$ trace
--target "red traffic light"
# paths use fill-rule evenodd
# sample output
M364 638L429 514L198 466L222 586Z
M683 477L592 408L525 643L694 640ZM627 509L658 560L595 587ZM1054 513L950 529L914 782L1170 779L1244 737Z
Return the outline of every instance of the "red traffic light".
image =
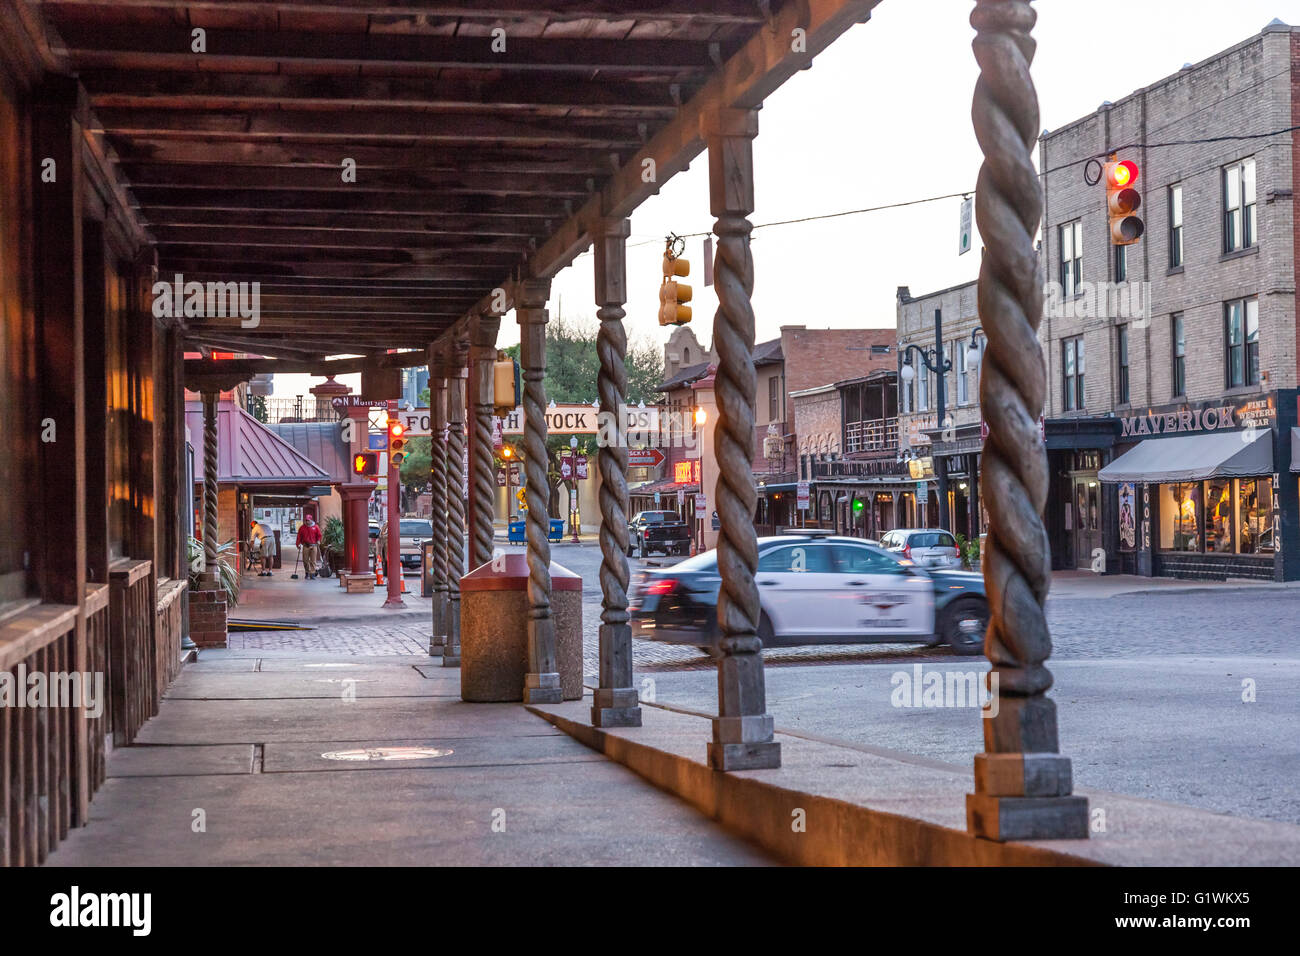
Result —
M401 437L404 433L404 427L399 421L393 421L389 423L389 431L390 437L397 438Z
M1123 188L1130 187L1139 179L1139 169L1136 163L1126 160L1113 163L1108 167L1107 174L1108 185L1112 188Z

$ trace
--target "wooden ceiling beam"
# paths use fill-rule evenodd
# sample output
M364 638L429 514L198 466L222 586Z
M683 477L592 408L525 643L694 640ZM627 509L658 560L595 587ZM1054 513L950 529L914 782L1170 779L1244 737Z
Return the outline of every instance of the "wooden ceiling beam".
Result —
M241 166L236 169L217 165L136 163L123 162L120 167L132 186L168 186L216 189L273 189L400 193L407 192L437 192L449 195L466 194L501 196L538 195L577 199L586 197L592 190L588 188L589 177L574 174L425 172L415 170L357 169L354 179L344 180L342 164L334 168L296 168L272 166Z
M558 224L566 215L564 201L542 197L486 197L459 195L449 196L435 194L394 196L367 192L349 192L274 190L209 190L161 186L131 187L136 200L146 211L153 206L259 211L277 210L359 212L370 214L428 214L465 217L466 225L472 228L474 216L552 219Z
M370 231L339 231L330 229L274 228L250 229L241 227L185 226L158 225L151 223L151 229L158 242L165 245L187 243L191 244L234 245L246 247L417 250L441 250L448 253L464 252L488 259L503 257L517 258L527 251L527 243L521 239L482 236L472 233L455 235Z
M257 212L250 210L194 209L181 207L149 206L145 211L152 229L168 226L185 227L238 227L249 231L287 229L317 229L334 230L345 235L352 233L410 233L427 236L478 237L514 237L526 239L536 234L536 226L528 228L529 219L482 217L466 220L459 217L391 214L379 215L355 212L322 212L287 210Z
M621 0L508 0L493 3L489 9L468 0L445 2L441 0L273 0L112 0L112 6L180 10L185 9L210 11L269 14L296 12L381 16L480 19L493 21L515 19L540 19L564 21L592 19L615 20L634 19L659 22L761 25L765 18L759 5L751 0L658 0L641 13ZM59 4L70 7L103 5L106 0L58 0Z
M331 68L414 65L427 70L478 69L509 73L520 72L638 74L653 76L708 73L716 69L719 47L704 40L640 38L507 37L507 52L494 51L491 35L452 36L409 33L336 33L205 28L206 52L194 54L190 27L146 24L88 23L67 17L57 23L64 50L78 69L123 66L139 69L171 64L213 68L228 62L245 70L260 61L307 64Z
M477 288L491 287L493 281L487 277L501 275L500 269L485 270L443 265L339 262L291 263L266 262L255 259L194 258L183 255L162 255L160 259L160 273L164 276L177 272L183 273L188 277L192 274L208 274L221 280L246 279L250 281L286 277L390 279L451 280L476 279Z
M394 77L205 72L171 70L143 71L86 70L80 74L94 108L289 109L308 107L388 109L421 108L503 112L581 109L598 113L670 118L675 114L682 91L666 80L635 82L611 78L591 83L564 77L551 77L544 83L514 78L496 79L421 79Z
M248 378L267 373L306 373L325 376L355 373L369 367L406 368L427 365L427 354L422 348L415 351L394 353L373 358L332 359L317 361L304 361L265 359L237 359L219 360L185 359L186 382L210 374L227 375L242 375ZM190 338L198 343L203 340ZM348 354L344 351L335 354Z
M158 243L159 258L177 257L219 260L243 260L277 264L318 263L398 264L419 265L425 264L461 268L470 275L507 269L521 258L514 253L479 252L461 247L438 249L405 249L346 247L325 248L272 246L257 246L236 242L222 243L217 236L206 241Z
M484 143L470 150L453 147L415 144L327 144L298 141L287 142L243 141L210 137L184 140L151 136L146 133L128 137L108 136L122 162L238 166L272 166L319 167L339 171L344 157L353 159L359 169L405 169L421 171L536 173L570 173L593 177L609 176L617 166L616 159L630 155L631 149L620 152L587 147L570 147L541 150L524 147L502 147Z
M185 139L197 137L228 138L239 140L290 139L351 144L367 140L473 145L483 143L539 147L581 146L605 149L636 148L642 144L642 126L612 120L510 119L487 113L465 114L400 112L365 110L328 112L310 111L256 110L238 112L152 109L98 109L94 114L107 134L126 136L144 135ZM342 149L340 160L348 154Z

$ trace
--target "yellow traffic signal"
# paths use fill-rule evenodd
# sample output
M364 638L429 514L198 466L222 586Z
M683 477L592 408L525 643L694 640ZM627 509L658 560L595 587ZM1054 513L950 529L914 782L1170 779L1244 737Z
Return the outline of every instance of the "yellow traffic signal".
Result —
M400 422L392 421L388 425L389 443L389 454L391 463L395 466L400 466L406 455L405 448L407 440L404 436L404 427Z
M1112 245L1128 245L1138 242L1144 233L1144 221L1134 214L1141 206L1141 194L1133 187L1139 177L1139 170L1136 163L1126 160L1108 162L1102 170L1107 190L1107 203L1110 235Z
M663 280L660 291L659 322L660 326L685 324L691 322L692 312L690 305L682 304L692 301L692 290L690 285L676 281L677 277L689 276L690 266L687 260L674 255L670 249L665 251L663 259Z
M494 407L497 415L505 415L515 410L520 403L521 381L520 368L518 362L508 357L504 351L498 351L496 360L493 364Z

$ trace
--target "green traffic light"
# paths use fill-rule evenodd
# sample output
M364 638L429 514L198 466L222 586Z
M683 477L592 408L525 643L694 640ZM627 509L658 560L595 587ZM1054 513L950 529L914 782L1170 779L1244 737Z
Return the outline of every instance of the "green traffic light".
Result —
M852 505L852 509L855 514L861 513L865 507L865 503L861 500L855 500Z

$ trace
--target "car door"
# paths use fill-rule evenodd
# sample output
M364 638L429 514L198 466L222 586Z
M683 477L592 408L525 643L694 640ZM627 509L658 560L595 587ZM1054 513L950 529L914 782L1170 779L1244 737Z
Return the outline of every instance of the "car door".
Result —
M763 553L760 557L756 578L762 606L771 621L775 635L800 636L837 633L834 619L827 611L825 599L839 584L831 572L829 551L823 543L808 541L778 546Z
M853 632L869 639L886 641L892 636L909 637L933 634L934 602L933 583L927 575L920 574L905 566L894 555L863 545L837 543L834 547L834 565L838 576L843 580L851 609Z

